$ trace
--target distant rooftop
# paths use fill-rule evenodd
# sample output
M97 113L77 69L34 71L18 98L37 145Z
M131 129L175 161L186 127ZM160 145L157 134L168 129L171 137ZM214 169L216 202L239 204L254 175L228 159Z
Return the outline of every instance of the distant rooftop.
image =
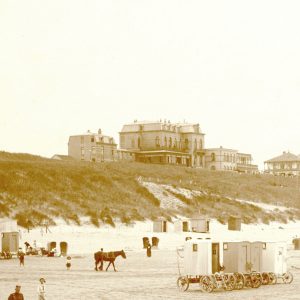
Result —
M69 139L72 137L88 136L92 136L96 138L96 141L101 141L105 143L111 143L111 140L114 144L114 138L110 136L102 134L102 130L100 128L97 133L92 132L89 130L87 130L87 132L81 134L73 135L70 136Z
M271 162L287 162L296 161L300 161L300 157L296 155L289 152L285 152L285 150L282 155L275 157L269 160L265 161L266 163Z
M150 121L140 121L134 120L134 122L130 124L125 124L122 129L120 133L131 132L135 132L143 130L144 131L172 131L180 133L202 133L200 127L198 123L185 123L187 122L179 123L172 123L168 120Z

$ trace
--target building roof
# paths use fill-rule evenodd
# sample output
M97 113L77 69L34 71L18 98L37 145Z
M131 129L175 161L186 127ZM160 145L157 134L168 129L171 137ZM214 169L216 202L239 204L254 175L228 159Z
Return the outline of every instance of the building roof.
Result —
M84 136L88 136L95 137L96 142L100 142L104 143L115 144L114 138L110 136L104 135L102 133L100 128L98 131L98 133L94 133L89 130L85 133L76 135L73 135L69 136L69 141L72 137L73 138Z
M283 152L283 154L279 156L278 156L264 162L287 162L296 161L300 161L300 160L299 156L296 155L289 152Z
M226 148L224 148L221 146L218 148L207 148L204 150L211 151L227 151L236 152L237 154L238 150Z
M122 129L120 133L137 132L142 130L143 131L170 131L178 133L194 133L203 134L201 131L199 124L195 123L172 123L169 121L165 121L159 120L161 121L134 121L134 123L128 124L123 125Z

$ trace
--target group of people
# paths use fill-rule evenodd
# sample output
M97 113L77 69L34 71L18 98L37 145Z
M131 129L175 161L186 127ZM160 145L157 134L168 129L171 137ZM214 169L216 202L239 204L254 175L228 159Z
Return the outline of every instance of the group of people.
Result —
M45 285L46 281L44 278L40 278L39 280L39 284L37 288L37 292L38 300L46 300L46 296ZM21 285L19 284L17 284L15 288L15 292L9 295L8 300L24 300L24 296L23 295L20 291L21 289Z

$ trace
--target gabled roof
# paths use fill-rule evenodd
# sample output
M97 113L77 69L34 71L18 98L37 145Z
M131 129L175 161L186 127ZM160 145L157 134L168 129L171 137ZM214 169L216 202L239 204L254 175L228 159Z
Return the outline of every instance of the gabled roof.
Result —
M287 162L296 161L300 161L300 160L299 156L296 155L289 152L283 152L283 154L279 156L278 156L264 162Z

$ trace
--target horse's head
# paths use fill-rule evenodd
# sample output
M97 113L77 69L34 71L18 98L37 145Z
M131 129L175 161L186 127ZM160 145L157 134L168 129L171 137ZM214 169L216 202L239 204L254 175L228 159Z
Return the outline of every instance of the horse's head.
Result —
M121 252L121 256L125 259L126 259L126 255L123 249Z

